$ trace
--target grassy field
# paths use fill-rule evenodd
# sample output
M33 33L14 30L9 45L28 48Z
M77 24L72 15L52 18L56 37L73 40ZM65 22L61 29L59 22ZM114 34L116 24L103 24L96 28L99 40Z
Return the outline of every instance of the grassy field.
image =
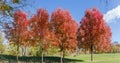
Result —
M119 63L120 63L120 52L119 54L117 53L115 54L94 54L94 61L92 62L90 60L90 55L89 54L85 55L81 55L74 57L70 57L70 56L66 58L76 59L81 60L83 61L79 62L81 61L75 63Z
M72 56L66 56L64 59L64 63L116 63L120 63L120 52L119 54L117 53L115 54L94 54L94 61L92 62L90 60L90 54L84 55L86 54L82 54L74 57ZM19 57L19 62L22 63L26 63L24 62L31 63L39 63L41 59L41 57L31 56L32 57L27 57L23 56L25 57ZM16 57L15 56L5 55L0 55L0 63L4 63L2 62L7 63L16 63L15 60L16 62ZM52 56L45 56L44 59L45 63L60 63L60 57Z

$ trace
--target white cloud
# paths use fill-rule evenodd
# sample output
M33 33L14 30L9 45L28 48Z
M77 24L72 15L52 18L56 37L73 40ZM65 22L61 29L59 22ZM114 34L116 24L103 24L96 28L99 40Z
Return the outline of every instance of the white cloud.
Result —
M120 5L118 6L117 7L112 9L113 10L109 10L105 15L104 13L104 20L108 23L115 21L115 19L119 19L120 17Z

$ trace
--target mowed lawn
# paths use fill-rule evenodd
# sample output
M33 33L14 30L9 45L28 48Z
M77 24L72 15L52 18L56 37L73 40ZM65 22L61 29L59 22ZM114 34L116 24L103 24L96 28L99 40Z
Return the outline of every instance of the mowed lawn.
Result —
M64 61L64 63L116 63L120 63L120 53L115 53L117 54L94 54L94 61L92 62L90 60L90 56L91 58L90 54L85 54L87 55L84 54L78 55L74 57L72 56L65 56ZM19 62L22 63L26 63L24 62L31 63L39 63L41 59L41 57L33 56L29 57L31 56L27 57L23 56L24 57L19 57ZM7 63L17 63L15 62L16 56L4 55L0 55L0 63L4 63L2 62ZM45 63L60 63L60 57L58 56L44 56L44 59Z
M84 60L80 62L81 61L75 63L119 63L120 63L120 53L116 53L114 54L94 54L94 61L92 62L90 60L90 54L84 55L86 54L82 54L75 57L69 56L67 58L80 60Z

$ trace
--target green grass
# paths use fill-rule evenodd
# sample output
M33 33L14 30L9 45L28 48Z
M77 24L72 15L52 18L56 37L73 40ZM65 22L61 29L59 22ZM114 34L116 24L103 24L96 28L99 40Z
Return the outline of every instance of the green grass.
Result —
M92 62L90 60L90 54L85 54L87 55L83 54L79 55L75 57L71 56L66 56L64 59L64 63L116 63L120 63L120 53L115 53L117 54L94 54L94 61ZM19 58L20 63L21 62L34 63L34 62L37 63L35 62L39 63L39 62L41 59L41 57L31 56L27 57L24 56L20 57ZM1 63L1 59L2 61L6 61L4 62L7 63L11 62L12 63L16 61L16 56L4 55L0 55L0 63ZM44 59L45 62L48 63L60 63L60 57L52 56L45 56Z
M90 60L90 54L84 55L83 54L75 57L69 56L67 58L80 60L84 60L80 62L75 62L77 63L120 63L120 53L115 53L117 54L94 54L94 61L92 62Z

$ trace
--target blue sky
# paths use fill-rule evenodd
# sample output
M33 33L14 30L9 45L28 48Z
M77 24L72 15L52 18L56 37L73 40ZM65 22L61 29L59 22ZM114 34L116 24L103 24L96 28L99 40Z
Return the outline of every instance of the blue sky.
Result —
M27 7L26 7L22 10L28 12L28 15L34 14L38 8L43 8L47 9L50 14L57 8L60 7L64 9L65 9L69 10L73 18L79 23L81 20L81 19L84 15L86 9L96 7L106 16L104 18L108 24L111 28L113 34L112 35L112 41L118 41L120 44L120 27L119 29L120 25L120 20L119 22L120 18L120 8L117 8L120 4L119 0L108 0L108 1L107 5L104 0L29 0L29 1L28 3L32 5ZM115 15L113 15L114 13ZM116 14L115 13L116 11Z

